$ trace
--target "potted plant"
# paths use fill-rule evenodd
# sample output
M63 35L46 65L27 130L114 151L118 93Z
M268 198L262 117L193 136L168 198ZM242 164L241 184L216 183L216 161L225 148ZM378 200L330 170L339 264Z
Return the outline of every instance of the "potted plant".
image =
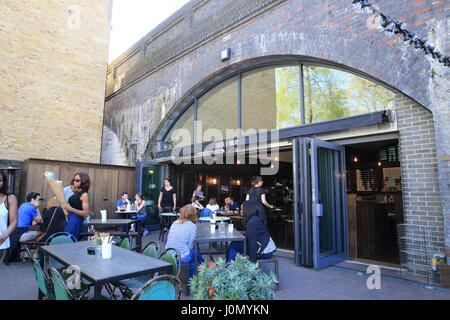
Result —
M198 272L190 281L190 289L193 297L197 300L271 300L277 283L276 276L272 273L269 275L263 272L256 263L253 263L243 256L238 253L234 261L227 262L222 258L214 259L214 262L205 262L198 266Z

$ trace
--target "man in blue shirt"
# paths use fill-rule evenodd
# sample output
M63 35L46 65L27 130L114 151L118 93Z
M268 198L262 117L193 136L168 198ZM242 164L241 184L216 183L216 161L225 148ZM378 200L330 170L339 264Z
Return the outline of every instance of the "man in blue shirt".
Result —
M231 197L227 197L225 200L225 211L230 215L234 214L239 213L239 207L238 203L234 201Z
M119 211L125 207L129 204L131 205L131 203L129 199L128 198L128 194L127 192L123 192L121 195L121 200L120 198L117 202L117 211ZM125 225L122 225L118 227L118 231L123 232L125 231L126 227ZM120 213L116 213L116 218L119 219L123 218Z
M124 192L121 195L121 200L120 198L117 202L117 211L120 211L121 207L124 206L126 207L129 203L131 206L131 203L129 199L128 198L128 193Z
M22 242L34 240L40 235L41 231L29 231L30 225L40 223L43 221L39 209L40 197L40 193L32 192L27 195L27 201L20 206L18 210L18 223L16 228L12 234L10 239L11 245L11 261L17 261L19 257L20 253L20 242ZM26 254L24 260L27 260L29 254ZM37 258L39 254L35 253L35 257Z

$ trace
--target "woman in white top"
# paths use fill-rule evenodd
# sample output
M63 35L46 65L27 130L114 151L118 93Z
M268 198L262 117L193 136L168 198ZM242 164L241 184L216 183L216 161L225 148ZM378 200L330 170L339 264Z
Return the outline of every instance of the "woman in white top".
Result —
M5 252L6 254L4 261L6 265L9 263L9 259L7 250L10 246L9 236L15 229L17 225L18 219L18 205L16 197L8 194L8 185L7 178L6 174L2 170L0 177L0 261L2 258ZM7 223L9 218L9 224Z
M191 199L192 202L192 206L196 208L197 209L201 210L205 208L204 207L199 201L199 197L195 196Z
M207 204L206 208L211 210L213 212L220 209L219 205L217 203L216 198L211 198L208 205Z

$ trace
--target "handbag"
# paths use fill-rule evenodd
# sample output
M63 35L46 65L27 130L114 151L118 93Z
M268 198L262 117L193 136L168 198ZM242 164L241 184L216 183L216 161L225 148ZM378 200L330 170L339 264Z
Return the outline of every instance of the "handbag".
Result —
M58 208L56 206L55 208L50 221L45 232L39 235L35 240L37 242L39 242L43 240L43 239L46 235L52 223L54 217Z

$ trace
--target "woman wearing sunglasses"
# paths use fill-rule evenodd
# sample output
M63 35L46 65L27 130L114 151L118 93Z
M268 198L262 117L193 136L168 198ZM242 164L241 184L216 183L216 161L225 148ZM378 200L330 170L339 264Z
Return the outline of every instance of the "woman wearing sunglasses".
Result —
M74 190L73 195L69 198L68 202L61 205L62 208L68 211L68 221L64 231L70 233L78 240L80 239L80 232L85 218L89 216L90 211L89 198L88 191L90 187L90 179L87 173L83 172L80 172L75 174L72 180Z

